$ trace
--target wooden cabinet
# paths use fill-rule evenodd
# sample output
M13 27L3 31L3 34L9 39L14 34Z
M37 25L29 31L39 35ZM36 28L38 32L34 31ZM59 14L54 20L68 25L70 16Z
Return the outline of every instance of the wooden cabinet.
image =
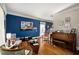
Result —
M39 46L40 45L34 45L36 46L32 45L31 46L33 50L33 54L36 54L34 55L38 54Z
M76 51L76 34L74 33L69 33L57 32L53 32L51 35L51 37L52 43L56 45L67 49L72 51Z

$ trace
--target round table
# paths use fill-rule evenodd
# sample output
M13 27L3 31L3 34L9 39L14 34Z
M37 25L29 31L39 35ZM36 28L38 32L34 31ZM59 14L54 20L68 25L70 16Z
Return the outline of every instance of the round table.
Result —
M4 55L32 55L32 49L27 41L25 41L23 42L16 47L14 48L9 49L5 48L5 45L2 45L1 48L1 54Z

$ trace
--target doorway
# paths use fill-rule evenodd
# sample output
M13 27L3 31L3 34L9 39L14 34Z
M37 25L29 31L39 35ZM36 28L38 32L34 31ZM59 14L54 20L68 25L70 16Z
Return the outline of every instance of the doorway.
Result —
M46 23L44 22L40 22L40 36L45 34L45 27Z

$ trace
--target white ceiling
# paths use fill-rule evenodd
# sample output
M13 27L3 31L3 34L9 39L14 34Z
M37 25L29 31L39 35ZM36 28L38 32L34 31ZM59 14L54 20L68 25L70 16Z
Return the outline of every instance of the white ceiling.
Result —
M8 13L15 13L24 14L25 16L29 15L35 17L43 19L50 20L52 19L51 15L53 15L58 12L74 4L75 3L9 3L7 4L6 5L6 6Z

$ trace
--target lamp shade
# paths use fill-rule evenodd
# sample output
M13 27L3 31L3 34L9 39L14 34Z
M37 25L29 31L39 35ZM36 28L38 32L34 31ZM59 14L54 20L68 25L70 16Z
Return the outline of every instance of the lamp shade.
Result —
M11 33L7 33L7 35L6 33L7 39L11 39Z

